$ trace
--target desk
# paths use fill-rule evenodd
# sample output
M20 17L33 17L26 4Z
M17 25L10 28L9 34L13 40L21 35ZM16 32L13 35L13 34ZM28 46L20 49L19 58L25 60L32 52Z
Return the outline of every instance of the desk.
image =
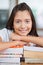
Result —
M29 63L21 62L21 65L43 65L43 64L39 63L34 64L36 63Z

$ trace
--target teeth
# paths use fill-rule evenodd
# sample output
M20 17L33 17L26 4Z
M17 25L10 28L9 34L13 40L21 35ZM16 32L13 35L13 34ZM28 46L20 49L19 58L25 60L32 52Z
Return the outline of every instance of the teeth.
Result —
M25 30L19 30L22 31L27 31Z
M23 32L27 32L25 31L20 31Z
M25 30L19 30L22 31L27 31Z

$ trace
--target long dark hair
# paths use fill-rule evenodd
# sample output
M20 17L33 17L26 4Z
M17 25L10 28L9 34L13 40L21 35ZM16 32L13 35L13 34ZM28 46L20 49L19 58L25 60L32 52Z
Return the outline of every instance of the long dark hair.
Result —
M9 19L6 26L7 29L14 30L13 27L14 18L16 14L18 11L22 11L27 10L30 14L32 21L32 28L29 34L29 35L38 36L36 28L36 22L34 16L30 7L25 3L21 3L17 5L13 8L13 9Z

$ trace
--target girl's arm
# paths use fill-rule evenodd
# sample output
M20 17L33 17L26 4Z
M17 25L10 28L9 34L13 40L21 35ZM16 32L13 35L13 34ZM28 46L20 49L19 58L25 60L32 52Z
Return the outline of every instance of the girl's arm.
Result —
M5 49L9 48L16 45L23 45L27 43L20 41L14 41L6 42L2 42L1 36L0 38L0 51L4 50Z
M22 40L27 42L31 42L35 44L39 45L43 47L43 37L39 37L31 36L22 36L21 40L22 38Z
M12 33L11 36L11 40L21 40L29 43L30 42L31 42L35 44L43 47L43 37L42 37L30 36L31 35L27 36L20 36L14 33Z
M10 42L0 42L0 51L4 50L5 49L9 48L13 46L20 45L25 45L27 43L20 41L12 41Z

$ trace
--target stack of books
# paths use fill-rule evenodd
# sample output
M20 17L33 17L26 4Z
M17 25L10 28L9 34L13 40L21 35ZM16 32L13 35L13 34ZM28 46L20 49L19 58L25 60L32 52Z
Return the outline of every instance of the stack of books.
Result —
M25 63L43 63L43 48L39 47L32 47L24 46L24 51Z
M20 60L21 62L20 58L23 60L22 58L25 58L25 63L43 63L43 48L39 47L33 47L29 46L17 45L18 46L14 46L2 51L0 51L0 63L4 63L8 63L16 65L20 65ZM1 65L2 64L0 64L0 65Z
M14 46L2 51L0 51L0 63L14 63L14 65L20 65L20 58L22 57L23 53L23 45L16 45L18 46Z

